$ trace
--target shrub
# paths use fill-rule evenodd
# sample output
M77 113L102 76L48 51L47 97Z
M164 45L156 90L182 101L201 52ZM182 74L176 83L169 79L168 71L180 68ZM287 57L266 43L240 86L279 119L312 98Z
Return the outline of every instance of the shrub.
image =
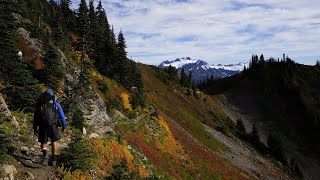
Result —
M290 167L291 173L295 176L300 177L298 178L303 178L303 174L299 166L297 160L296 162L295 158L292 158L290 161Z
M122 102L119 96L117 96L117 97L113 99L112 100L111 96L106 104L106 108L107 112L110 112L116 108L122 108Z
M8 137L7 136L7 135L4 130L5 129L0 128L0 162L3 162L7 153L8 149L9 143L10 142Z
M237 120L236 131L237 134L240 138L247 139L248 134L247 133L246 129L243 123L242 119L239 119Z
M84 126L85 128L85 120L83 112L77 107L72 118L71 125L77 129L82 130L83 128Z
M254 123L252 130L251 134L250 132L249 140L254 147L262 153L265 154L267 153L267 147L261 142L259 133L258 129L257 129L255 124Z
M139 94L138 92L134 94L130 100L131 104L132 104L132 108L135 109L140 106L141 107L145 107L145 102L146 104L145 100L145 96L140 93Z
M229 117L227 118L223 121L221 126L217 128L219 129L218 130L222 132L224 134L229 134L229 133L234 131L234 124L230 118Z
M106 82L100 79L96 82L98 83L98 88L103 94L107 94L108 90L109 90L108 85L105 83Z
M132 106L130 102L130 97L127 93L123 93L122 92L121 97L123 104L124 109L127 110L131 111L132 110Z
M270 134L268 137L267 142L269 153L284 165L287 165L287 160L284 153L284 149L279 135L274 135Z
M63 163L66 168L69 168L73 170L78 170L85 171L91 168L92 167L93 159L93 154L91 150L89 145L84 142L84 140L78 139L75 140L75 141L69 144L68 148L65 149L61 154L61 158L63 159Z

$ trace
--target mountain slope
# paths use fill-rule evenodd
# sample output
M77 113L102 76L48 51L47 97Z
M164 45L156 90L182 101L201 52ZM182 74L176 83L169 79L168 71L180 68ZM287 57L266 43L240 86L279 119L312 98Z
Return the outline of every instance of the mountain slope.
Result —
M191 70L193 76L193 80L196 82L201 82L199 81L205 80L211 77L212 76L215 78L222 78L226 77L231 76L238 73L243 70L244 66L248 66L248 64L247 63L243 63L226 65L220 65L222 64L214 65L210 65L206 62L202 60L197 59L193 59L189 57L185 57L183 58L178 58L174 60L170 61L168 60L163 62L158 66L161 68L165 68L170 66L174 67L180 71L181 71L182 67L188 74Z
M221 107L219 98L207 96L203 94L199 93L197 97L189 96L186 90L177 85L168 83L162 79L167 76L165 72L151 66L141 65L142 74L145 84L147 95L147 101L155 106L156 112L162 116L167 122L173 134L177 139L189 153L190 157L194 160L199 168L212 173L212 170L208 169L205 164L209 163L220 171L224 177L228 179L230 173L237 178L249 178L258 179L263 177L268 179L272 178L279 179L286 179L287 175L269 159L260 155L249 146L244 144L236 138L224 135L213 129L225 126L230 120ZM214 166L218 163L218 167ZM238 153L243 152L244 154Z
M225 112L229 113L234 120L241 118L249 131L254 123L260 131L261 139L266 145L269 136L275 133L283 145L286 158L289 163L293 159L297 160L304 169L305 177L310 178L320 176L311 169L320 167L317 163L319 159L319 145L316 141L320 138L319 129L319 121L320 117L319 108L320 99L319 98L320 68L316 66L309 66L297 64L288 58L286 61L278 62L271 61L266 63L255 64L254 66L240 74L222 80L210 81L203 85L203 90L214 96L221 95L225 96L226 108Z

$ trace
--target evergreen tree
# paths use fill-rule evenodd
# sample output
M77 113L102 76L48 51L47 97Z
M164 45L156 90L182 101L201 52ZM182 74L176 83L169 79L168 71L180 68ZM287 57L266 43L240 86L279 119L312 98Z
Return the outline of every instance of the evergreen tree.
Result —
M74 30L75 26L74 17L74 13L70 10L71 0L61 0L60 3L62 22L63 28L66 29Z
M258 132L258 128L257 130L255 123L252 128L252 131L250 135L251 136L251 140L253 144L258 145L261 141L260 142L260 137Z
M87 5L85 0L81 0L78 11L77 16L78 28L80 47L79 47L82 52L83 50L85 54L87 51L88 37L89 22L88 21L88 10Z
M94 50L94 55L95 65L100 72L105 75L109 76L110 78L114 78L115 76L115 72L116 60L117 58L115 54L116 54L116 42L114 33L110 30L110 26L105 12L102 6L102 4L100 0L99 2L96 13L97 15L97 25L96 32L94 36L95 39L93 48Z
M89 45L89 37L88 39L89 33L88 35L89 29L88 9L88 8L85 0L81 0L80 4L79 5L78 14L77 19L78 17L78 23L79 43L79 48L82 52L81 57L81 66L80 79L79 83L82 85L85 85L86 88L89 83L90 83L89 75L89 71L88 71L91 66L91 63L87 57L89 50L88 51Z
M189 71L188 82L188 87L190 87L192 83L192 71Z
M60 17L59 15L56 20L53 23L53 30L52 37L53 35L53 40L57 46L61 47L65 44L63 43L64 35L63 30L61 25L62 19L61 15Z
M280 137L281 136L277 135L270 134L268 137L267 141L268 149L269 149L269 153L272 155L284 165L287 165L287 160L284 154L284 149L281 142Z
M183 87L187 87L188 85L188 77L185 72L184 69L184 68L181 69L180 78L180 83Z
M55 46L50 43L49 43L46 48L46 54L45 52L44 62L46 66L46 68L51 76L53 76L60 80L61 80L65 77L65 73L64 68L60 59L61 58L59 53Z
M26 62L17 55L17 50L15 46L15 22L12 16L12 12L14 12L16 5L16 1L8 1L6 2L0 1L0 38L1 36L0 45L0 78L4 81L6 86L4 90L7 96L7 101L12 110L21 109L28 111L32 111L37 97L39 94L39 88L36 80L33 76L31 72L30 67Z
M265 55L261 54L260 59L260 63L264 64L265 62L264 56Z
M246 128L245 127L242 120L240 119L237 120L236 130L238 135L242 138L246 138L247 136Z
M118 37L117 50L118 55L117 64L115 64L116 69L115 70L115 75L116 80L122 84L122 85L128 89L131 86L130 77L131 76L129 63L127 59L126 44L126 42L122 32L122 29L119 33Z
M96 40L97 30L98 25L97 24L97 18L94 6L94 1L92 0L90 0L89 7L89 26L90 30L88 39L89 43L89 53L90 57L93 57L95 47L94 46L94 41Z
M319 67L320 67L320 60L317 60L316 62L316 66Z

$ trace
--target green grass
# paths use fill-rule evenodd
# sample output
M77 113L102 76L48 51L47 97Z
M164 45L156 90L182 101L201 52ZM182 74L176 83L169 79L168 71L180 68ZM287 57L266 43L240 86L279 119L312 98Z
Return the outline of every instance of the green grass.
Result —
M201 122L201 117L198 117L193 113L187 109L183 107L180 107L180 110L184 116L184 118L190 120L192 123L193 128L188 129L186 130L193 134L195 138L196 138L202 142L208 147L213 150L220 150L224 152L227 152L231 150L226 146L217 140L218 139L213 138L211 134L207 131L206 130Z
M200 99L193 97L188 96L183 93L183 88L173 83L166 83L161 79L158 71L151 67L147 66L143 66L142 71L145 83L146 90L148 99L150 104L155 104L156 108L181 126L194 137L201 142L210 149L220 151L229 151L229 149L224 145L217 140L208 132L206 130L202 124L204 123L212 127L214 123L215 124L221 123L225 117L219 117L219 114L215 113L208 103L208 98L212 97L206 97L207 101L206 103ZM208 112L208 108L211 109L211 113L206 113Z

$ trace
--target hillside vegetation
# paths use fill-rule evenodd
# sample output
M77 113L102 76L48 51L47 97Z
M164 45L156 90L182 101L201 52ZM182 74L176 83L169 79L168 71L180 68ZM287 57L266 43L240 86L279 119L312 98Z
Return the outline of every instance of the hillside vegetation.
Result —
M224 140L231 141L238 145L242 143L232 134L235 124L221 108L218 99L201 93L192 82L192 76L177 76L176 69L164 70L135 62L127 58L125 35L120 31L116 39L113 27L109 23L101 1L94 7L93 1L81 0L75 12L70 9L70 0L53 1L41 0L8 0L0 2L0 151L0 168L13 164L12 173L17 179L101 179L247 179L272 178L285 179L291 176L267 157L263 157L246 145L241 146L249 155L257 157L250 164L260 163L251 169L243 168L235 158L243 155L230 147ZM60 150L57 167L41 166L41 150L32 129L34 105L39 95L44 92L48 87L55 91L67 117L67 130L61 133ZM224 138L217 138L214 133ZM224 135L214 129L221 131Z
M313 162L319 163L319 154L320 146L317 142L320 137L319 125L320 115L319 109L320 101L320 75L320 69L318 65L314 66L310 66L298 64L287 57L279 61L272 59L265 61L260 59L260 61L257 56L253 56L250 67L242 73L225 79L217 80L209 80L201 86L204 91L215 96L221 94L225 95L229 103L239 108L240 113L245 114L251 114L251 117L245 115L242 121L250 121L251 124L255 124L261 130L267 133L263 139L267 146L273 145L269 140L276 138L276 141L281 144L282 149L284 153L281 158L277 157L283 164L290 164L291 160L295 161L297 159L304 166L308 169ZM317 161L311 161L314 157ZM247 127L248 132L251 127ZM272 150L268 153L272 154Z

